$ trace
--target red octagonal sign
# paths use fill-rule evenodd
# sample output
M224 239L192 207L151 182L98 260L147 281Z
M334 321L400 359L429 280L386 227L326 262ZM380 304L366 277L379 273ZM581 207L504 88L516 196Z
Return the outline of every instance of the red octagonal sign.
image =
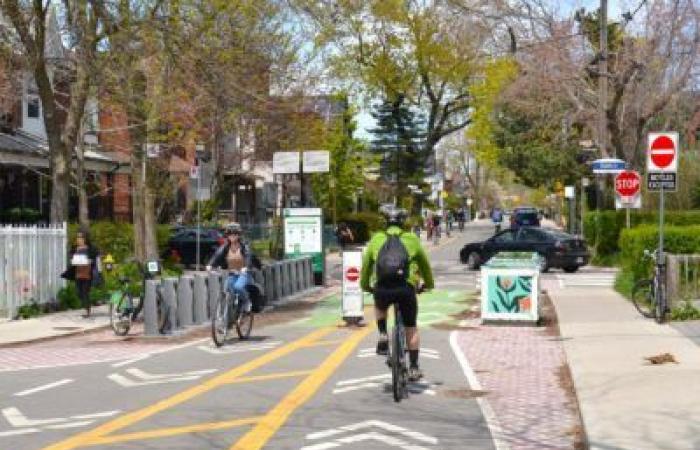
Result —
M618 174L615 180L615 188L617 193L622 197L632 197L636 195L640 192L641 178L637 172L633 171L625 171Z
M349 267L346 271L346 279L351 282L356 282L359 278L360 275L357 267Z

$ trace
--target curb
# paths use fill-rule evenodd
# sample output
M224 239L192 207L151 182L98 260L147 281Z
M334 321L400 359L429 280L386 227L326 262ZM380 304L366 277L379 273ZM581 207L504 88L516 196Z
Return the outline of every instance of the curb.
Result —
M44 336L32 339L17 341L2 343L0 343L0 349L8 348L21 347L37 343L41 343L48 342L64 338L97 333L110 329L110 325L106 324L98 327L87 329L83 329L71 331L58 335Z

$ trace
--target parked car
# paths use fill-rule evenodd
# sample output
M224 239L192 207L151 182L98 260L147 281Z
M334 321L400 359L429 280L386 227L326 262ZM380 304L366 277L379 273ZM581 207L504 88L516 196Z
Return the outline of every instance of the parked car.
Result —
M460 252L460 259L462 263L466 264L472 269L476 270L498 252L535 252L543 257L542 271L546 272L551 268L560 268L569 273L576 272L580 267L585 265L589 262L590 256L585 241L576 236L556 230L536 227L521 227L517 229L510 229L503 231L484 241L466 244Z
M540 225L540 215L539 211L535 208L529 207L516 207L510 215L510 225L512 229L517 229L524 226L539 227Z
M195 265L196 261L196 253L197 231L197 227L183 227L172 236L168 242L168 248L165 256L174 258L178 262L186 267ZM200 263L205 265L218 246L224 243L224 236L219 230L212 228L200 228Z

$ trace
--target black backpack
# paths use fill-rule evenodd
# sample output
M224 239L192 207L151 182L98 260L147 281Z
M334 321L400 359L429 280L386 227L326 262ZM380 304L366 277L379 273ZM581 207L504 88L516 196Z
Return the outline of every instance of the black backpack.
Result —
M387 239L379 251L376 266L377 283L381 285L392 284L397 284L407 280L409 273L409 255L399 236L395 235L388 235Z

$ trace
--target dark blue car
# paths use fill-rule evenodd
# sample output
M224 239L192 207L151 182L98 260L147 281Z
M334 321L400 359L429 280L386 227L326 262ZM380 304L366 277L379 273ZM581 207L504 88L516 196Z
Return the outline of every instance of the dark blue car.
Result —
M539 212L536 208L530 207L516 207L510 217L510 224L511 228L516 230L523 226L534 227L540 227L540 219Z

